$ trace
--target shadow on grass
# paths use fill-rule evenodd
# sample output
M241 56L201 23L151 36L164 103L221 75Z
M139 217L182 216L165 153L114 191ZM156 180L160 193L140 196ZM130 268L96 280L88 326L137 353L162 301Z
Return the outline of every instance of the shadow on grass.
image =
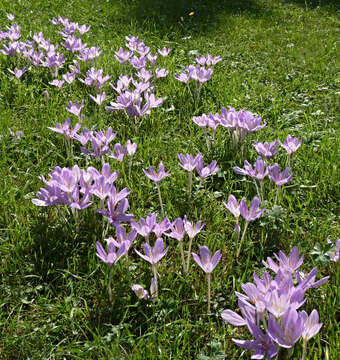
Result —
M274 8L270 2L255 0L170 0L166 1L162 0L120 0L120 3L125 13L125 17L135 20L138 25L153 32L159 32L162 34L169 34L180 31L184 34L189 32L200 33L210 33L216 28L225 23L227 18L222 15L228 15L237 16L245 14L251 18L268 19L272 19ZM281 4L288 5L290 4L305 7L307 2L307 9L313 9L319 6L327 10L332 11L340 10L340 5L338 0L280 0Z
M209 32L219 24L219 15L222 13L233 14L237 15L246 12L252 16L261 18L267 15L269 8L263 9L261 5L255 0L170 0L166 1L162 0L121 0L121 3L126 10L129 17L137 21L138 25L152 28L153 31L158 31L162 33L169 33L176 30L176 34L180 30L184 33L189 31L198 32Z

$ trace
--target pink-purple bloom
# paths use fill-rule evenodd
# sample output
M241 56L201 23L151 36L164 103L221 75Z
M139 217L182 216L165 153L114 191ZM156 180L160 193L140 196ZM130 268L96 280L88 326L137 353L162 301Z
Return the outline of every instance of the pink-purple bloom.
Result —
M210 249L206 246L202 246L200 249L200 255L199 257L196 253L192 253L192 255L195 261L202 269L205 273L210 274L214 269L220 261L222 256L221 252L219 250L215 252L213 256L211 256Z
M135 252L141 257L148 262L153 265L157 264L166 254L168 250L168 246L165 250L164 247L164 242L162 238L158 238L155 243L154 247L152 248L148 243L144 243L144 255L137 250L135 248Z
M151 180L157 183L158 183L164 178L169 175L170 171L171 170L165 171L164 163L163 165L162 161L159 165L159 170L157 173L150 165L147 170L145 170L143 169L144 174Z
M290 155L298 150L298 149L301 145L302 141L302 139L295 138L290 135L288 135L283 144L280 141L280 145L287 151L288 155Z
M275 155L279 150L278 148L279 142L280 141L276 140L274 141L269 143L267 142L262 143L258 142L254 142L254 146L259 155L261 155L265 157L267 159L269 159Z

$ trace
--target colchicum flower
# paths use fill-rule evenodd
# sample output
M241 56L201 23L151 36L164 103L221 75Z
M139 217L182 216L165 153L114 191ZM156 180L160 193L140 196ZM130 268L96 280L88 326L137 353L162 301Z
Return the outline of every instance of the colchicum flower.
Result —
M221 252L219 250L215 252L215 253L212 257L209 248L206 246L202 246L200 249L200 255L199 257L196 253L192 253L192 255L195 261L202 269L207 275L208 287L208 314L210 313L211 285L211 274L214 269L220 261L222 256Z

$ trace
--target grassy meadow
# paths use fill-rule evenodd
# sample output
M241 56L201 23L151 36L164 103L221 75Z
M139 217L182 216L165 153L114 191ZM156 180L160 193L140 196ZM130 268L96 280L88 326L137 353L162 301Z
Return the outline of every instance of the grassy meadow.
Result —
M99 107L89 98L97 92L77 80L59 89L48 84L53 78L49 69L31 66L20 57L0 56L0 359L200 359L250 359L251 353L236 346L230 339L250 339L247 329L226 324L220 316L224 309L237 310L236 291L242 292L241 284L252 281L252 273L261 275L265 269L261 261L281 250L288 254L295 244L305 259L300 271L309 272L315 265L319 271L318 278L330 275L329 281L317 289L309 289L303 309L309 314L316 307L323 326L318 334L308 342L307 360L336 360L340 351L339 263L330 261L323 251L328 237L334 243L340 236L340 4L337 0L91 0L1 0L0 5L0 31L10 24L5 14L12 13L21 29L21 41L32 38L33 34L41 32L55 44L62 41L58 28L49 20L60 15L92 27L81 39L90 46L99 46L103 52L94 62L94 67L113 77L102 87L108 96L105 104ZM161 160L170 174L160 184L166 214L172 222L178 217L203 222L205 227L193 240L192 251L197 253L202 245L222 252L222 259L212 274L211 314L207 315L207 284L203 272L192 259L189 274L183 274L177 239L164 237L169 253L159 262L159 296L155 303L138 299L130 288L135 282L148 288L152 277L151 266L130 249L129 259L123 258L113 266L113 303L107 297L108 266L96 257L96 240L104 244L102 215L95 212L95 204L81 211L77 223L69 211L63 216L53 207L38 207L31 202L44 185L39 176L47 176L56 167L101 167L101 161L83 155L77 142L72 159L68 156L62 136L47 129L70 118L75 125L76 117L65 110L69 100L85 101L84 126L94 130L106 130L110 125L117 134L115 141L125 144L128 138L139 146L130 163L104 158L120 174L115 184L119 190L129 187L129 211L137 220L154 211L161 218L157 189L142 171L151 165L157 169ZM276 187L267 179L264 183L264 207L268 210L258 219L250 223L239 259L235 257L238 243L234 233L235 218L223 205L231 193L239 200L244 196L249 202L256 194L256 189L250 178L235 174L234 166L243 167L244 160L255 163L257 155L252 143L286 139L289 134L302 139L302 144L291 160L292 179L279 193L278 206L274 206ZM126 35L139 36L154 52L164 47L171 48L170 56L156 60L170 72L166 78L157 79L156 94L164 99L163 104L138 120L137 125L121 111L107 112L104 107L118 97L107 83L116 83L119 75L132 73L133 67L120 65L113 53L124 46ZM248 110L259 115L268 126L246 136L244 144L235 146L227 129L219 126L216 131L214 143L208 151L203 131L192 120L193 116L219 112L222 106ZM212 78L202 86L199 100L193 98L185 85L173 78L200 55L208 54L224 58L215 66ZM194 174L191 200L188 195L188 173L179 166L177 154L194 154L203 153L205 164L216 160L219 167L218 173L202 181ZM273 160L283 168L288 165L287 153L281 148ZM7 69L30 67L20 80L15 78ZM293 359L301 359L302 347L300 343L294 346ZM141 251L144 240L139 234L132 247ZM114 227L109 227L108 236L115 236Z

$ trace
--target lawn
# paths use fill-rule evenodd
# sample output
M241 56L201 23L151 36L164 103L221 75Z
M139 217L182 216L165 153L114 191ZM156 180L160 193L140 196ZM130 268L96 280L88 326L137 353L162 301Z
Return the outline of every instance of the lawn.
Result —
M73 22L92 26L81 38L88 47L98 46L103 53L87 63L83 62L76 80L59 88L50 84L56 77L48 67L32 65L22 54L12 56L0 55L0 359L249 359L252 353L237 346L231 339L251 339L248 329L227 324L220 315L228 308L241 314L235 291L243 293L242 284L252 282L254 273L261 277L267 269L262 262L281 250L288 255L295 245L305 260L298 271L305 274L318 267L317 280L329 275L327 283L306 292L307 300L299 310L310 312L317 308L322 326L319 333L308 342L306 360L335 359L340 351L339 262L331 261L327 237L333 244L340 236L340 39L340 3L336 0L81 0L2 0L0 6L0 31L17 22L21 31L20 41L30 40L40 32L66 56L57 78L61 79L78 54L63 49L62 26L53 24L50 19L62 16ZM188 272L182 267L180 241L163 235L168 252L157 265L159 295L154 299L139 299L130 287L138 283L149 291L153 268L134 251L142 252L145 239L138 233L128 253L112 266L112 301L108 295L110 267L96 256L96 241L106 246L104 239L117 236L115 229L97 209L107 209L107 203L92 196L93 205L78 212L66 205L38 206L32 202L45 185L40 176L47 178L56 166L85 169L91 166L101 171L103 162L119 172L115 185L118 191L129 188L127 213L134 214L136 223L150 213L156 214L158 222L166 216L172 222L185 216L194 223L202 220L204 227L192 240L192 252L198 253L203 245L222 254L221 260L211 274L211 304L208 312L207 277L191 256ZM116 86L119 75L135 76L136 70L129 64L119 64L114 53L125 46L127 35L137 36L155 53L164 47L172 49L167 57L158 53L156 67L169 71L168 76L151 79L154 95L163 102L137 117L121 110L108 111L104 108L117 101L117 93L109 84ZM77 122L91 131L106 131L110 126L117 135L111 144L137 143L137 152L120 162L106 154L97 158L85 154L79 141L66 142L62 135L50 130L70 117L73 128ZM254 165L258 156L253 142L285 141L288 134L303 141L291 158L282 146L266 164L279 163L281 171L288 165L294 177L279 188L268 177L256 188L251 178L235 173L234 167L243 168L245 160ZM246 132L244 139L236 139L241 134L220 124L212 136L191 119L207 114L221 113L222 107L248 111L261 117L266 126L257 131ZM244 197L248 203L260 194L263 214L250 223L244 236L235 232L235 217L223 204L232 193L239 202ZM223 58L213 68L212 78L200 85L193 80L187 85L174 77L206 53ZM191 191L188 172L181 167L177 154L202 154L205 166L216 160L219 171L205 178L193 171ZM81 81L91 66L112 77L101 87L88 86ZM159 182L160 200L156 183L142 172L150 166L157 170L161 161L170 173ZM65 110L68 103L85 100L81 118ZM303 348L301 340L294 347L291 359L301 359ZM100 106L89 96L104 92L107 100ZM8 70L28 68L19 80ZM186 258L189 244L187 234L182 241ZM129 234L132 229L128 221L122 222ZM0 48L9 41L0 37ZM6 13L16 15L14 20L7 19ZM154 245L156 237L152 234L149 245ZM243 231L246 222L239 219Z

